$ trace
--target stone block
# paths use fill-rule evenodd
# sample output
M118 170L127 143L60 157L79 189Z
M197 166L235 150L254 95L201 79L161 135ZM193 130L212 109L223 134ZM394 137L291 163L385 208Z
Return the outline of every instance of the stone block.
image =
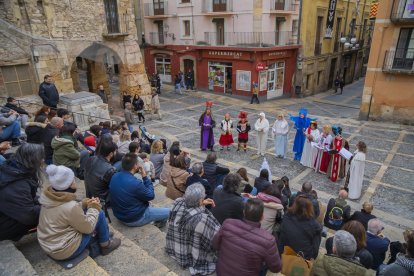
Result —
M5 240L7 241L1 241L0 244L0 275L20 275L25 276L34 275L38 275L32 266L29 262L24 256L14 245L11 241Z

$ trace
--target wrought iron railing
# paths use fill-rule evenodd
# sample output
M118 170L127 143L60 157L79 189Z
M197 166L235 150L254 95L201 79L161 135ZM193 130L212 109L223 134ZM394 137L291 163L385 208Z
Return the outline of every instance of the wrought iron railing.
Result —
M130 29L130 14L126 13L122 13L124 14L115 15L118 16L116 20L112 19L110 20L106 17L107 22L107 26L106 30L105 35L124 34L128 34Z
M414 48L408 48L410 49L405 49L387 50L385 54L383 67L383 71L388 72L397 72L401 73L414 74Z
M414 22L414 2L405 0L394 0L393 5L393 7L390 18L392 22Z
M207 0L202 0L202 12L206 13L217 12L232 12L233 10L233 2L232 0L228 0L224 1L223 0L219 1Z
M271 0L271 4L270 9L272 11L292 11L292 12L297 10L299 6L299 2L295 0Z
M168 13L168 1L156 0L150 3L144 3L144 16L148 16L167 15Z
M165 41L164 34L162 33L154 32L150 32L149 35L149 43L153 45L161 44L161 45L165 43Z
M292 45L296 44L296 39L291 31L281 31L279 32L226 32L222 33L212 32L205 32L205 39L203 42L203 44L214 46L227 46L250 47L262 47L281 46ZM199 41L198 44L202 44Z

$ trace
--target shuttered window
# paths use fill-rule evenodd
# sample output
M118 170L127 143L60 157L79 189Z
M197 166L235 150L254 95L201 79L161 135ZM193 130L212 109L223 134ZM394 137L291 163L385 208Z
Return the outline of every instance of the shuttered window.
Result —
M21 64L23 65L5 66L1 66L0 69L2 74L5 87L6 87L7 95L13 97L17 97L31 95L36 92L33 87L34 82L31 78L31 76L29 64Z

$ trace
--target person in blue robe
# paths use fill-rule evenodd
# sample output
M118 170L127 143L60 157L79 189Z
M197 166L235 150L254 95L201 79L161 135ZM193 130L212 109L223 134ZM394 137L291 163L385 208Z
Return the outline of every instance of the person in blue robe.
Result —
M305 131L310 125L311 120L312 121L317 120L317 118L307 118L307 109L303 108L302 107L299 111L299 116L293 116L289 113L289 119L294 122L294 127L297 131L295 136L293 148L293 152L295 153L294 158L294 160L301 160L301 158L306 138Z

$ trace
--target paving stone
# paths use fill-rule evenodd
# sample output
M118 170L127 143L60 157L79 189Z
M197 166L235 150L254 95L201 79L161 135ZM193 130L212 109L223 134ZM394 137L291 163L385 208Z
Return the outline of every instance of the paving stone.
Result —
M187 118L194 117L198 119L201 115L202 114L198 111L194 109L185 109L187 110L182 110L176 115L178 115L177 117L174 113L173 117L178 118L183 118L181 117ZM168 118L167 116L167 120L170 120L169 116ZM172 113L168 113L168 117L170 114Z
M414 134L406 134L403 140L404 142L414 144Z
M380 165L368 162L365 163L365 167L364 176L369 179L373 179L379 170L381 166Z
M8 240L3 240L5 241L0 241L0 249L1 247L0 254L0 275L12 275L31 276L38 275L32 266L22 253L18 250L12 242Z
M380 139L393 140L397 140L400 134L398 133L400 132L393 131L389 131L377 130L370 128L362 128L359 134L365 137L370 137Z
M385 160L388 154L387 152L375 150L373 149L368 149L366 156L366 159L372 161L383 163Z
M337 182L333 182L329 180L326 174L323 174L311 172L303 179L299 182L301 186L304 182L309 182L312 184L313 188L317 190L326 192L334 196L338 194L339 189L343 186L343 181L345 180L338 180Z
M402 169L391 167L389 167L385 172L385 173L381 181L382 182L393 185L394 186L401 187L410 190L414 190L414 172L410 172L402 170Z
M398 149L398 152L401 153L412 155L414 155L414 145L412 144L407 144L403 143L405 144L401 144Z
M411 220L414 220L414 199L414 193L405 192L395 189L389 187L385 187L380 185L377 188L375 193L372 198L372 201L376 209L382 210L382 211ZM398 199L398 204L396 200L396 199Z
M286 176L291 179L298 175L306 169L305 167L301 165L298 161L294 161L286 159L282 159L266 154L266 159L268 162L273 175L277 177L277 178L281 178L282 176ZM263 161L263 157L260 157L253 162L249 162L249 167L260 171L261 166Z
M187 131L199 129L198 120L196 120L192 118L182 118L178 120L172 120L167 123L170 125L172 125L177 127L178 128L182 129L183 132L187 132ZM218 127L212 131L217 130L218 132Z
M359 141L363 141L366 143L368 150L369 148L376 149L387 150L391 150L393 146L393 142L382 140L384 139L373 139L375 138L365 136L357 135L350 141L349 141L352 145L356 145Z
M390 165L407 169L414 170L414 156L411 157L402 155L396 154L392 160L390 164Z
M182 103L173 102L169 102L167 103L162 105L162 106L161 110L168 111L181 109L185 109L189 107L188 106Z
M205 99L196 97L194 97L191 95L186 97L181 97L179 101L185 103L189 105L197 105L203 103L205 103Z
M171 126L166 124L163 124L156 127L158 130L162 129L162 133L163 132L174 135L182 134L183 133L183 129L178 127ZM147 129L151 132L152 127L151 127Z

